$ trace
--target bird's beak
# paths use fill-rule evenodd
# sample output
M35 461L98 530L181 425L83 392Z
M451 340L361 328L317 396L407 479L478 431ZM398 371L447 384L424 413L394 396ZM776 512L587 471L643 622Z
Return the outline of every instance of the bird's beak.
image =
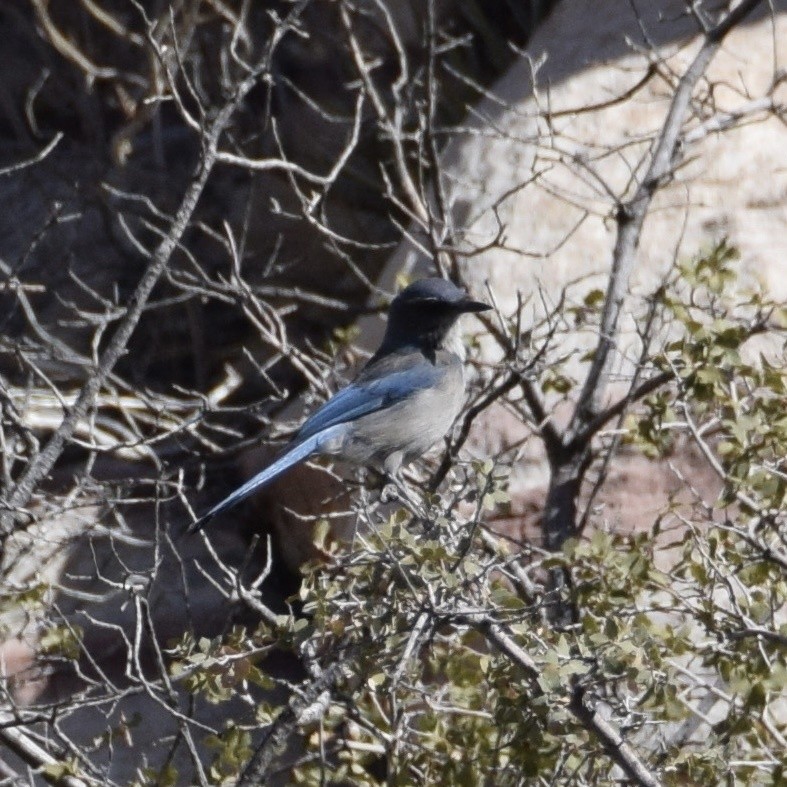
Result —
M489 310L493 307L485 303L468 298L457 304L457 305L462 313L476 313Z

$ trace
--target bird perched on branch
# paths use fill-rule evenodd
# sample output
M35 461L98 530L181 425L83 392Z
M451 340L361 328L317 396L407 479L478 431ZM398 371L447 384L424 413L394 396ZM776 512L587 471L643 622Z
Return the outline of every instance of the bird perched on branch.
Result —
M190 531L195 531L219 514L233 507L295 465L316 454L333 455L360 465L371 466L392 477L401 466L423 454L447 433L463 404L465 393L462 344L455 328L461 314L484 311L490 308L487 304L471 299L466 292L445 279L427 278L415 282L403 290L393 301L389 309L387 328L381 345L352 384L339 391L307 419L296 436L280 457L212 508L191 526Z

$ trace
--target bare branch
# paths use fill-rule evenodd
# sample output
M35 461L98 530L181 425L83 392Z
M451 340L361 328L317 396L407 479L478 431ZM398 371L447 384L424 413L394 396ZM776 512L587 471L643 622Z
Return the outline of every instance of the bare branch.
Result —
M55 148L64 136L62 132L58 132L46 146L34 156L23 161L0 169L0 177L14 173L33 165L42 162Z
M595 433L586 428L599 417L607 389L609 371L614 360L619 318L628 292L642 228L654 195L670 176L681 147L681 134L695 88L719 49L726 35L760 4L763 0L743 0L706 33L699 51L680 79L645 172L630 199L619 204L616 215L617 233L596 348L569 425L563 438L564 450L552 467L552 475L543 522L544 540L549 549L558 550L577 529L577 500L583 477L592 460L590 443ZM562 583L556 575L554 580L559 587Z
M92 778L81 779L71 775L51 773L46 770L46 766L53 767L59 766L60 762L28 736L14 726L10 726L14 721L4 713L0 719L0 738L5 746L12 751L41 775L49 783L66 787L85 787L98 783Z
M599 340L568 431L568 442L572 441L587 420L599 412L606 387L606 376L612 362L619 317L629 286L643 224L654 195L672 171L681 141L681 134L694 89L718 51L726 35L748 16L764 0L743 0L705 35L701 48L681 78L673 97L648 167L632 198L618 205L616 218L618 229L609 281L601 320Z
M201 158L192 181L184 195L167 234L157 247L131 298L125 314L103 353L95 370L85 384L72 407L68 408L60 426L49 439L43 449L29 464L23 475L7 495L0 513L0 539L6 538L12 530L16 510L26 505L40 482L55 464L65 445L93 405L96 397L124 350L139 321L152 291L164 271L188 224L216 161L220 137L229 125L235 112L259 78L260 73L268 66L266 62L263 68L247 76L238 86L233 96L216 115L204 131ZM302 1L296 7L285 24L280 27L268 46L273 50L307 3Z

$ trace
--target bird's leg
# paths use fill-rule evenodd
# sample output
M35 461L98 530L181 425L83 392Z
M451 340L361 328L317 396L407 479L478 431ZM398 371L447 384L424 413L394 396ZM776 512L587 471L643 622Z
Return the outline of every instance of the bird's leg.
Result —
M421 502L412 492L403 481L398 471L384 473L384 485L380 495L380 499L382 503L388 503L397 501L402 504L415 516L420 519L426 519L426 513Z

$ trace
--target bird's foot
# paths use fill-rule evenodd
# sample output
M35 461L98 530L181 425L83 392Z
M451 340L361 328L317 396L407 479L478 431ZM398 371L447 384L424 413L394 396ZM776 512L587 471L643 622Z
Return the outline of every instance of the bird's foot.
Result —
M425 518L426 514L422 502L402 481L399 477L392 475L386 475L385 480L385 484L380 494L380 500L382 504L393 503L398 503L408 510L415 516L420 519Z
M383 504L387 504L397 502L401 502L401 495L397 486L390 482L385 483L380 492L380 502Z

